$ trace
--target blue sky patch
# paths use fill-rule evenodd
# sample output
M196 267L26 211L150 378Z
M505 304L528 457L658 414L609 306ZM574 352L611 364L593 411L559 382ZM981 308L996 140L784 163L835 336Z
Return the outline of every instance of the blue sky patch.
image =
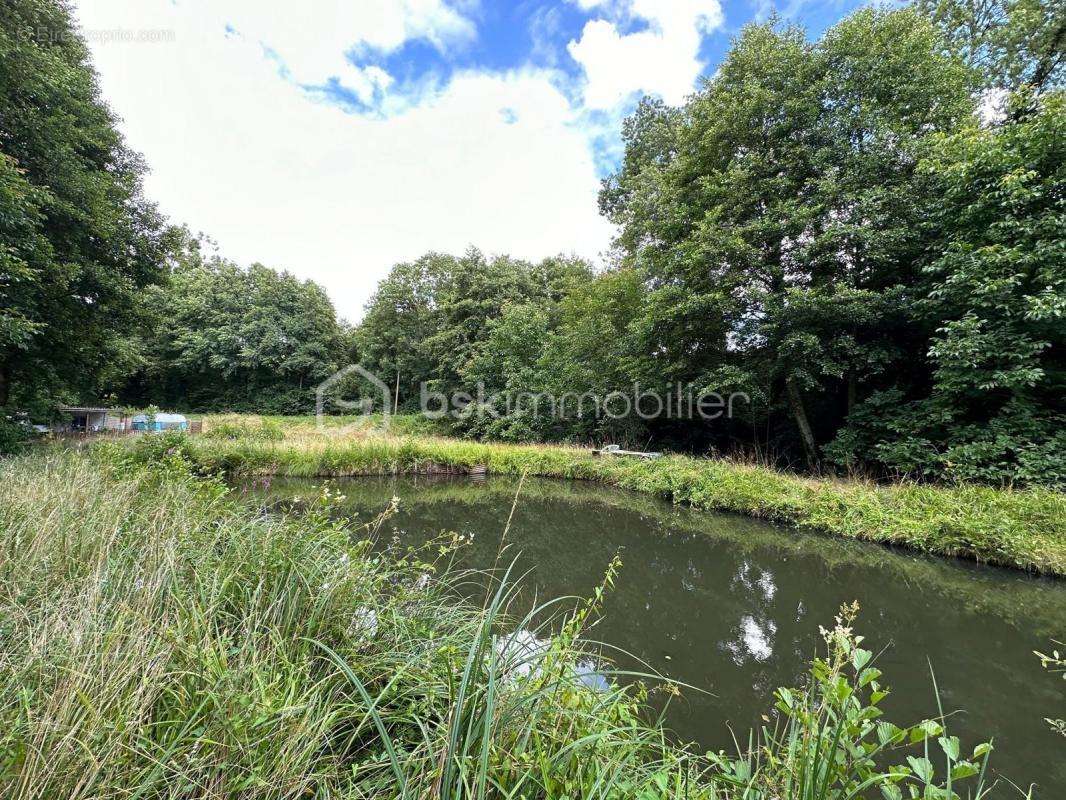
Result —
M478 3L438 0L442 9L462 20L473 32L472 37L448 39L434 31L422 31L390 46L355 40L342 54L353 73L326 75L312 81L297 79L281 54L270 42L261 42L265 53L286 79L299 84L315 101L333 104L350 114L383 118L418 103L429 92L444 89L457 74L506 74L530 70L543 73L573 108L574 124L585 126L597 171L602 176L616 169L620 156L619 124L643 94L654 94L676 104L714 73L744 25L777 15L781 20L803 25L814 37L862 3L858 0L790 0L776 5L770 0L726 0L720 6L713 0L672 3L668 0L604 0L598 3L575 0L482 0ZM506 124L515 124L520 116L514 107L502 106L497 113ZM227 36L242 35L234 25L226 24Z

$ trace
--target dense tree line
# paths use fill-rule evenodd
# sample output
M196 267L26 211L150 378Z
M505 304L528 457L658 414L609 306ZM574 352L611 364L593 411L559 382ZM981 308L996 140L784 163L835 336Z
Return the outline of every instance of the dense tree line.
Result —
M1066 298L1066 264L1063 259L1063 92L1025 85L1009 99L1008 119L982 127L975 112L985 80L918 9L887 11L860 10L811 44L800 31L775 25L750 26L739 39L714 80L680 110L646 102L626 127L626 161L600 195L604 211L620 225L625 261L643 273L649 290L649 323L665 330L662 374L706 383L758 387L771 428L789 416L809 466L824 459L926 475L957 475L990 479L1063 477L1063 420L1056 406L1063 388L1063 303Z
M211 241L181 230L165 280L147 289L142 300L141 366L119 393L126 403L198 410L258 411L265 413L306 413L314 409L313 388L338 369L346 356L346 334L323 287L255 263L245 270L220 256Z
M27 408L61 401L100 400L198 410L311 411L315 386L345 364L360 363L386 385L386 402L403 411L462 397L453 425L466 435L517 440L614 440L697 451L742 452L814 469L857 469L922 477L1057 483L1066 481L1064 322L1066 305L1066 101L1063 90L1066 11L1042 0L924 0L903 9L861 9L812 42L803 30L774 21L746 26L715 75L680 108L645 99L623 126L624 156L601 190L600 208L619 230L610 267L598 272L580 259L562 256L533 263L471 250L459 256L432 253L392 269L354 329L340 321L321 286L257 265L242 269L218 254L209 240L167 224L140 192L144 166L122 141L64 5L48 0L10 0L0 10L0 406ZM747 397L734 414L718 419L579 412L580 398L649 392L668 397L681 388ZM380 398L381 390L354 378L336 392ZM562 409L531 397L571 398Z
M619 170L604 182L600 208L619 228L619 262L604 274L574 273L569 291L557 296L526 289L531 266L471 253L461 259L433 256L397 267L374 298L357 336L359 357L398 379L400 404L413 407L418 382L471 398L456 424L470 434L528 440L550 438L613 439L757 453L797 464L929 477L1060 482L1066 479L1066 436L1060 398L1066 385L1063 317L1066 312L1066 110L1061 86L1064 13L1051 4L966 6L944 2L932 7L858 11L812 43L800 29L775 22L745 28L714 78L679 109L646 99L624 126L625 155ZM496 393L634 393L634 383L663 395L678 385L751 396L747 413L713 422L560 417L549 409L505 404ZM434 278L443 263L449 278Z

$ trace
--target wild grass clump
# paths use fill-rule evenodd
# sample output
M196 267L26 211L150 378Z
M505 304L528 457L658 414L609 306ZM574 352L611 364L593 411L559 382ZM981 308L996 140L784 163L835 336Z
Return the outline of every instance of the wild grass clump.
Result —
M269 419L262 419L256 423L239 418L224 418L209 424L203 435L210 439L227 440L280 441L286 437L281 424L277 420Z
M277 427L283 429L287 438L298 441L305 438L315 438L324 434L348 436L375 432L382 428L385 418L383 414L351 415L283 415L218 413L200 415L206 433L224 426L234 426L238 428ZM442 434L448 431L445 421L431 419L419 414L396 414L388 416L389 428L394 434L428 436Z
M672 455L654 460L595 458L588 449L562 446L489 444L431 436L386 435L369 429L356 436L341 429L319 433L300 424L283 442L266 442L253 439L221 440L192 437L184 446L190 459L202 469L236 475L280 474L299 477L320 477L441 472L477 472L590 480L654 495L701 509L727 511L857 539L908 547L925 552L961 557L1053 575L1066 575L1066 493L1044 488L1016 489L968 485L936 486L905 482L883 485L867 481L805 478L746 463Z

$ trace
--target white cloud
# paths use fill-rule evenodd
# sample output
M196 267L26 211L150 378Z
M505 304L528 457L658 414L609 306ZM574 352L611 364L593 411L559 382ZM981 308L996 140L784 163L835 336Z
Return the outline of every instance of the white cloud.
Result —
M384 91L394 81L385 71L376 66L362 67L354 65L345 55L370 52L391 53L411 40L425 40L442 52L468 45L476 38L476 29L472 21L442 0L319 0L311 10L301 3L254 0L181 0L177 4L180 13L214 24L229 26L240 36L271 51L279 60L295 81L302 84L321 84L332 78L355 93L364 103L371 103L376 92ZM115 4L116 0L105 0L105 6Z
M203 19L222 19L245 37L269 47L278 54L297 80L304 83L321 82L330 77L343 78L357 69L345 57L345 52L373 50L385 53L394 51L410 40L426 40L442 51L467 44L477 36L475 26L469 19L441 0L327 0L311 4L257 0L182 0L177 5L182 12Z
M335 70L338 43L353 40L348 33L323 41L321 54L307 54L315 36L306 32L280 36L285 23L262 2L254 3L270 19L254 24L250 2L245 17L227 19L242 35L226 35L216 7L200 3L175 5L167 0L83 0L77 11L85 29L173 29L173 41L152 43L90 42L105 98L124 119L123 128L131 145L144 154L152 170L145 189L170 217L216 237L224 254L244 264L256 260L323 283L344 315L357 319L363 303L392 264L432 249L457 252L471 245L533 259L564 250L593 256L606 247L612 231L595 208L598 182L589 141L574 110L546 72L459 73L443 86L428 86L413 103L395 103L384 116L357 116L312 98L296 84L279 76L277 64L264 56L263 43L277 51L296 74L323 76ZM356 39L376 47L395 46L399 36L432 36L407 27L371 26L366 17ZM371 85L388 85L388 76L364 74ZM443 43L447 25L434 28ZM280 47L266 37L278 34ZM329 24L317 19L315 30Z
M679 104L692 90L704 67L698 57L702 36L722 26L723 18L720 0L575 0L582 9L606 12L611 19L595 19L586 23L580 39L569 42L568 51L585 72L584 103L591 109L612 109L636 93L658 94L668 103ZM649 27L630 33L621 33L619 26L622 20L645 20Z

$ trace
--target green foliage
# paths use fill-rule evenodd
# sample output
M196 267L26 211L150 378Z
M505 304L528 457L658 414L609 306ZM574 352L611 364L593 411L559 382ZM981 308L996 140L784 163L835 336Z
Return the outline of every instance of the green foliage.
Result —
M646 105L627 130L627 154L622 170L607 183L600 203L622 230L620 240L630 261L647 274L652 286L645 328L659 333L652 343L660 362L659 376L715 389L739 383L758 398L772 428L791 418L809 465L817 465L820 438L833 431L861 391L908 360L908 343L890 334L905 325L909 286L917 279L916 259L928 241L920 224L924 208L915 169L915 141L932 131L953 129L972 113L966 69L939 50L936 30L914 10L866 10L845 19L812 45L800 29L750 25L736 41L716 77L676 115Z
M852 418L851 430L839 437L834 450L843 460L860 451L894 471L920 475L997 482L1013 480L1066 484L1066 418L1057 410L1066 381L1064 321L1066 317L1066 166L1066 97L1057 93L1045 99L1040 110L1015 123L995 128L974 128L932 139L920 167L936 186L940 202L929 223L941 232L943 251L925 268L928 292L918 305L919 313L937 326L929 341L931 384L926 397L912 401L900 390L877 393Z
M513 373L515 360L524 359L528 369L537 356L532 350L543 345L544 332L559 301L575 288L591 281L591 268L582 260L559 257L546 259L536 265L503 256L488 259L475 249L460 257L431 253L413 263L397 265L378 287L354 336L354 359L391 387L398 381L398 408L408 410L418 410L420 385L450 395L461 390L476 397L479 380L489 393L517 378L534 379L530 373ZM502 353L500 348L516 346L517 324L524 324L531 339L512 355ZM490 356L484 350L510 362L490 366ZM528 322L520 319L522 307L534 313ZM527 327L536 323L541 326L535 331ZM532 391L532 386L522 385L523 390Z
M1063 53L1066 48L1066 10L1054 0L992 0L980 3L964 2L960 0L920 0L918 6L932 17L945 34L950 43L980 74L986 86L1009 91L1028 89L1038 92L1062 87L1066 64Z
M679 110L646 101L626 124L624 163L601 192L601 207L621 228L619 243L650 289L637 331L645 332L646 374L720 390L744 390L756 403L748 437L760 448L818 467L823 458L845 468L940 479L1062 484L1064 467L1063 417L1055 410L1062 393L1063 171L1063 98L1053 85L1061 53L1041 62L1049 41L1066 34L1057 5L1024 3L977 9L945 1L937 9L859 10L810 43L801 31L773 23L746 27L715 76ZM1039 98L1029 91L1012 102L1018 112L998 127L978 127L974 115L974 86L982 80L961 58L955 34L980 30L983 65L1012 86L1046 72ZM961 18L976 13L990 16L975 28Z
M338 369L344 358L344 334L328 296L319 285L254 263L247 271L211 252L211 243L182 231L176 261L167 281L145 293L145 341L142 353L144 365L124 393L137 402L154 401L164 406L216 410L252 410L280 413L311 412L315 403L314 387Z
M455 426L466 435L509 441L589 440L606 438L618 441L640 440L645 428L637 418L612 420L601 412L591 398L603 398L615 391L632 393L640 333L631 329L641 310L643 288L639 274L623 268L573 282L558 301L509 305L490 325L488 333L462 374L463 385L488 397L471 404Z
M280 441L285 438L284 430L278 421L270 419L264 419L257 426L240 421L233 421L227 420L210 426L204 434L207 438L227 440Z
M97 392L136 367L139 357L130 339L137 323L139 288L160 278L170 235L153 206L140 194L144 164L124 145L113 116L102 102L84 43L76 33L67 5L46 0L13 0L0 7L0 406L31 404L40 397Z
M183 479L197 471L188 446L188 435L182 430L168 430L137 437L131 442L104 441L94 444L93 451L96 460L125 472L138 472L147 467L154 469L157 475L176 476Z
M27 426L18 420L11 417L4 413L4 409L0 407L0 457L21 452L31 440L31 433Z
M827 655L814 660L807 685L798 689L778 688L775 705L782 722L772 730L762 729L760 745L734 759L718 753L716 762L743 798L789 798L793 800L822 800L870 796L878 788L885 800L900 800L904 797L952 800L965 796L974 800L990 796L993 782L984 780L992 743L979 743L968 757L962 752L960 740L946 730L946 718L928 719L904 728L882 719L881 703L890 693L879 680L883 672L874 665L873 652L861 647L864 638L854 633L852 627L858 606L844 606L832 630L821 629L827 645Z
M509 441L536 441L545 439L549 434L547 415L538 400L534 402L532 395L543 390L545 379L542 360L545 345L551 336L549 316L546 310L534 304L508 306L490 325L488 335L464 371L464 377L472 386L484 386L487 393L502 395L494 402L488 400L472 403L459 420L458 428L469 435Z

